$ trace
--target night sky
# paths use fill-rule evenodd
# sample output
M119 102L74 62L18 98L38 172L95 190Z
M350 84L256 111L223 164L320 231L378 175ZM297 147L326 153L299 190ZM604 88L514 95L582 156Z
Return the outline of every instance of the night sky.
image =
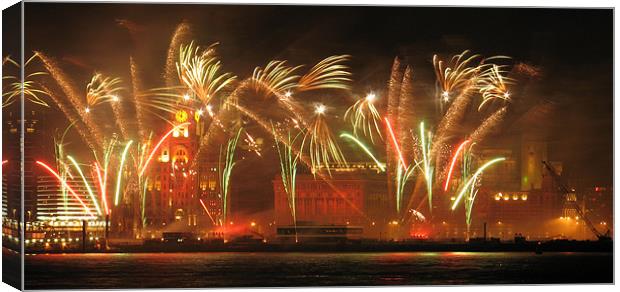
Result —
M414 67L417 94L430 100L434 91L432 57L436 53L446 56L459 53L466 49L486 56L497 55L513 56L515 62L524 62L540 69L543 75L520 85L523 103L534 105L549 102L553 105L553 113L533 123L535 127L548 129L550 133L551 159L563 161L566 174L587 184L611 184L613 164L613 53L612 10L449 8L270 6L101 4L66 4L26 3L26 51L39 50L57 58L78 84L85 84L95 69L121 76L127 75L128 57L133 54L142 68L148 85L155 87L162 84L161 75L170 38L176 26L185 19L191 24L194 38L201 46L220 41L218 49L225 70L233 72L242 78L249 76L255 66L262 66L272 59L284 59L293 64L313 64L327 56L337 54L349 54L354 57L350 63L354 77L353 93L360 94L373 90L381 93L387 81L392 61L396 55ZM271 181L247 183L248 192L257 192L257 211L271 205ZM133 38L125 27L118 24L118 20L125 20L135 32Z

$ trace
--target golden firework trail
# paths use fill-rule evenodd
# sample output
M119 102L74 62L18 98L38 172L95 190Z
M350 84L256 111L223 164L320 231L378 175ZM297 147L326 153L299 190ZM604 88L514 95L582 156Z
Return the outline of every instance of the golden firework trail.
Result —
M142 97L140 94L142 90L143 86L141 81L140 74L138 66L133 57L130 57L130 70L132 89L133 102L135 106L136 117L137 123L137 133L140 141L144 141L146 139L145 124L146 114L143 108L142 103Z
M413 95L413 71L411 67L407 66L404 73L400 88L396 127L398 127L395 130L398 136L399 143L405 157L412 157L414 151L413 138L411 134L411 129L414 125L413 118L414 118Z
M507 108L506 106L499 109L485 119L470 135L470 140L480 143L483 140L491 133L497 129L501 124L505 117L507 113Z
M315 118L313 124L306 133L302 142L301 150L303 148L309 138L308 148L311 164L311 172L316 175L321 169L325 168L331 177L330 165L333 163L339 165L346 165L347 163L340 149L334 139L328 124L325 120L326 106L321 104L315 105Z
M167 53L166 62L164 70L164 77L167 87L171 87L175 85L176 77L177 79L176 65L176 58L181 44L186 42L189 38L191 33L189 24L186 22L181 22L176 28L172 36L170 44Z
M360 99L347 109L344 116L345 121L347 120L351 123L353 130L353 134L358 137L362 134L370 139L373 144L376 135L379 139L383 139L380 128L381 116L374 104L377 98L375 94L371 92L364 98Z
M100 73L95 73L86 87L86 105L87 109L92 110L96 106L102 103L107 102L118 102L120 98L118 94L123 88L119 85L121 85L121 79L117 78L107 77Z
M179 60L176 65L179 81L183 84L200 100L206 105L221 91L233 83L236 77L230 73L221 73L221 62L215 57L214 50L215 44L202 51L199 46L194 46L193 41L188 45L181 45L179 52Z
M439 58L437 54L433 56L433 64L437 81L438 94L440 101L445 103L450 102L453 98L466 93L474 84L472 82L481 69L479 65L471 65L477 60L479 60L480 56L476 54L470 55L468 50L466 50L460 54L453 56L450 62L447 63Z
M48 95L52 100L58 107L68 120L74 126L80 137L93 153L97 152L99 147L96 142L93 138L85 123L81 119L77 113L73 110L71 106L67 106L64 101L60 99L57 95L48 88L43 86L44 90L49 93Z
M509 85L513 84L514 80L508 77L501 75L507 73L501 69L503 67L493 64L488 71L485 72L478 81L478 87L483 99L478 108L479 111L488 103L495 100L502 100L506 102L510 101L511 98L509 89Z
M41 106L49 107L49 105L44 101L43 96L49 96L48 92L44 90L38 82L34 80L37 76L46 75L48 74L45 72L39 71L35 71L24 76L24 81L20 82L21 78L16 76L8 75L2 76L3 81L11 82L6 90L3 85L2 103L2 107L6 107L11 105L17 100L16 97L21 97L22 92L25 99L26 100ZM7 63L19 68L22 68L18 63L14 61L8 56L3 59L3 66ZM24 70L28 70L28 65L37 57L36 53L26 61L24 65Z
M52 78L54 79L63 91L81 120L85 124L94 140L96 148L95 149L100 150L100 145L102 145L103 137L102 132L99 127L88 114L87 108L80 95L66 75L53 59L46 55L40 52L35 52L40 59ZM58 104L59 107L63 105Z
M301 76L292 74L303 66L297 66L293 67L286 65L286 61L273 60L269 62L264 69L259 67L255 68L251 79L256 90L259 91L266 89L268 90L263 94L269 94L272 92L284 94L288 91L295 90L298 86L297 81Z
M351 74L348 66L342 64L350 59L350 55L338 55L334 56L331 56L321 61L311 68L309 72L302 76L299 81L297 86L297 90L302 91L306 91L320 89L340 89L349 90L350 88L349 82L351 82Z
M397 122L397 115L398 111L400 90L402 79L404 74L401 69L401 63L398 57L396 57L393 62L389 80L387 86L387 103L386 122L390 121ZM397 168L399 163L404 163L402 156L400 151L394 151L397 150L398 141L395 141L395 135L393 135L391 140L386 138L385 142L387 169L387 175L388 193L394 193L394 186ZM394 130L391 124L389 130L393 132Z

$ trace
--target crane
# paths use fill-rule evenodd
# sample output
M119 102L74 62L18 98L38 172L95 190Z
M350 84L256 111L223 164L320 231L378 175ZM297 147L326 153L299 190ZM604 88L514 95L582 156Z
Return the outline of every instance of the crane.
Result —
M572 203L578 215L582 219L593 234L597 237L599 241L604 241L611 240L609 228L605 233L602 233L596 229L596 228L582 210L580 206L578 205L576 200L572 201L568 201ZM562 179L557 173L552 165L545 161L542 162L552 177L557 186L559 191L564 195L571 193L570 189L567 186Z

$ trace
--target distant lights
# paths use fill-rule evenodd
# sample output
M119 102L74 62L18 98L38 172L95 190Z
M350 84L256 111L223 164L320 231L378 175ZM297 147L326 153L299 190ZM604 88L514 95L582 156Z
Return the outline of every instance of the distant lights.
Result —
M286 98L290 98L292 96L292 92L290 91L286 91L284 95Z
M90 112L90 108L88 107L86 107L85 110L86 113L89 113Z
M111 98L112 101L117 102L121 99L116 95L112 95Z
M188 95L187 93L183 95L183 99L186 101L188 101L190 98L189 93Z

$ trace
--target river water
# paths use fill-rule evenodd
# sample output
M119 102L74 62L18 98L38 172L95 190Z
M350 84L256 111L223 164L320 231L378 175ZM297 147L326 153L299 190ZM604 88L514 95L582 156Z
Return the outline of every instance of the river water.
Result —
M97 288L166 288L249 287L322 286L423 285L508 284L579 283L611 283L613 279L613 257L611 253L545 253L539 256L529 252L499 252L495 253L457 252L351 253L241 253L223 252L219 253L154 253L118 254L47 254L26 256L26 289Z

